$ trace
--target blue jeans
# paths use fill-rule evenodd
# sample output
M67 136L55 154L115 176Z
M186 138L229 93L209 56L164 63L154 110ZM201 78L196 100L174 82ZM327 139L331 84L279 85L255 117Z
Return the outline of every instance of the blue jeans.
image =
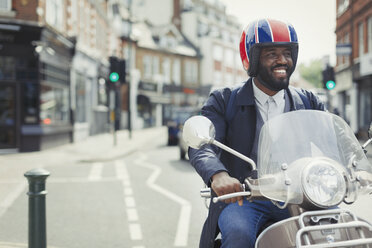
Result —
M218 223L221 232L222 242L221 248L254 248L257 234L261 227L269 220L276 222L291 217L287 209L282 210L273 205L270 201L259 201L251 202L244 200L243 206L239 206L237 202L227 205L219 216Z

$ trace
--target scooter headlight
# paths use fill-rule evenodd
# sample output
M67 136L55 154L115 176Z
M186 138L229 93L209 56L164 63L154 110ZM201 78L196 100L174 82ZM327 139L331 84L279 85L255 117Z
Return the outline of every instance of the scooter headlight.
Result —
M339 204L344 198L346 194L346 182L343 175L341 170L338 167L336 162L325 159L319 158L306 166L302 173L302 183L303 191L307 199L315 205L319 207L324 208L335 206Z

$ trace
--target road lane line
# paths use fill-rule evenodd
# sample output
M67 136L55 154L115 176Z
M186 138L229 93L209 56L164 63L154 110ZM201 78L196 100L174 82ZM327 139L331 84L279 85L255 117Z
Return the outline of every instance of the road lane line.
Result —
M92 181L97 181L101 179L102 177L103 163L99 162L95 162L97 163L93 163L90 173L88 177L89 180Z
M147 180L146 182L149 187L181 205L180 215L179 217L175 239L174 246L179 247L183 247L187 246L188 240L189 227L191 215L192 207L188 201L174 193L160 186L155 183L157 179L161 173L161 168L156 165L146 162L147 158L146 154L141 154L138 159L133 161L140 166L153 170L153 172Z
M135 201L133 197L125 197L125 201L127 208L132 208L136 207L136 205Z
M115 160L115 166L116 174L117 178L121 180L123 188L124 198L129 226L129 232L131 240L143 240L141 225L138 223L139 219L138 213L136 208L136 204L135 200L133 196L133 192L130 181L130 177L125 163L121 160ZM143 246L136 246L132 248L146 248Z
M125 188L124 191L124 195L128 196L133 195L133 190L130 188Z
M138 213L136 209L134 208L128 208L127 211L128 220L131 222L139 221L138 220Z
M26 181L23 181L23 182L17 185L17 187L15 187L13 191L12 191L5 197L3 201L0 202L0 218L4 215L6 211L10 208L19 196L26 190L27 186L27 185Z
M142 240L142 233L140 225L137 223L132 223L134 224L129 224L129 228L130 234L132 240Z

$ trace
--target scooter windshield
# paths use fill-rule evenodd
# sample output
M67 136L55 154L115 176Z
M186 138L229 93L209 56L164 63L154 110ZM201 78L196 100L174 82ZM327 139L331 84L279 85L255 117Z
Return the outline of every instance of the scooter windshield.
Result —
M266 122L262 128L259 139L257 168L258 172L259 186L261 193L266 197L273 200L278 201L296 204L301 204L303 201L303 173L304 169L303 164L307 164L312 161L318 161L319 158L328 161L336 165L342 176L341 178L352 178L358 172L362 172L369 176L372 175L372 168L360 144L354 135L352 130L343 119L333 114L321 111L309 110L301 110L282 114ZM347 182L348 191L348 195L356 195L361 188L369 188L371 184L355 187L354 183Z

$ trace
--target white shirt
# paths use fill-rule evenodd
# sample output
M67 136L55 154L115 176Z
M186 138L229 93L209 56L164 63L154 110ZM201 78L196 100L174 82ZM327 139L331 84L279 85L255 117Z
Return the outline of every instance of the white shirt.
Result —
M284 113L285 103L284 94L284 90L281 90L277 92L274 96L270 96L265 93L258 88L255 84L253 78L253 90L255 98L256 106L257 106L264 121L265 122L269 119L280 114Z

